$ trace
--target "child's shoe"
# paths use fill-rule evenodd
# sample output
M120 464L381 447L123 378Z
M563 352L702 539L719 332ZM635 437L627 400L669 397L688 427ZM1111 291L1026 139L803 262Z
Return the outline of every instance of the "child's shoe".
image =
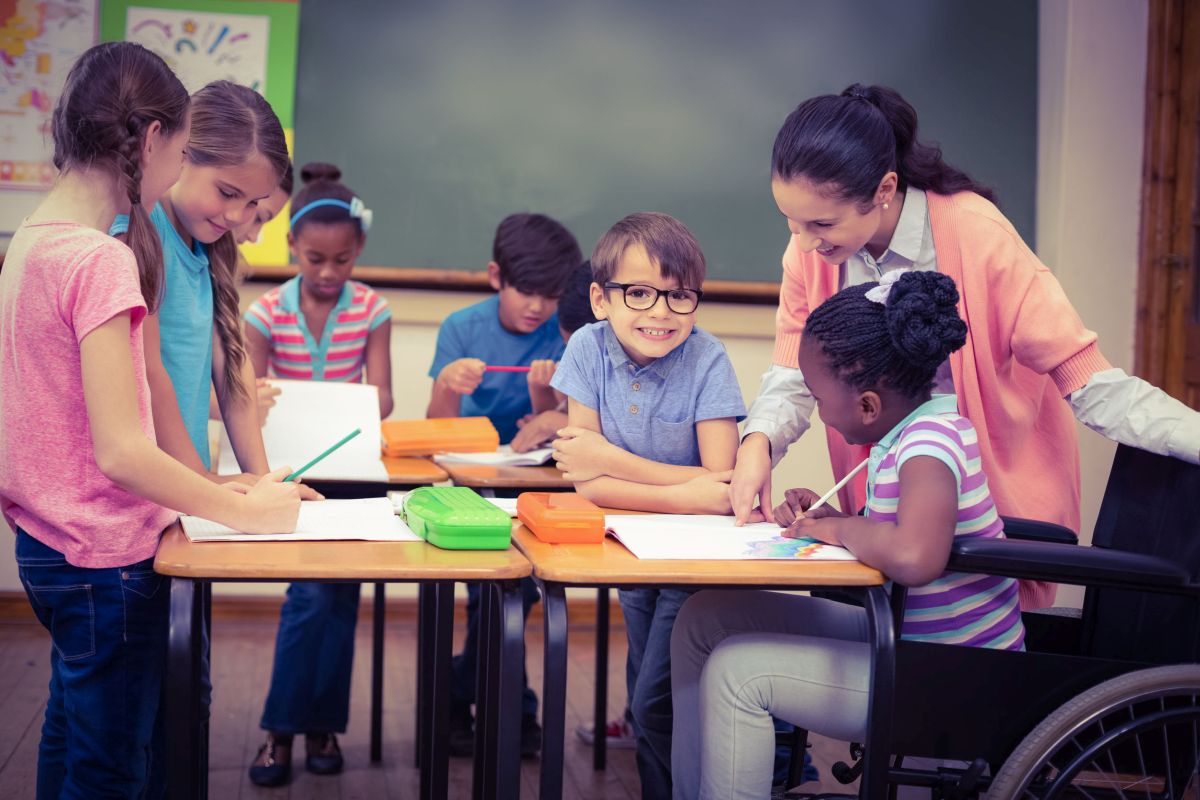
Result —
M522 715L520 750L522 758L529 759L537 757L541 749L543 738L543 732L535 715Z
M266 741L259 749L255 760L249 769L249 778L256 786L271 787L282 786L290 780L292 739L292 735L278 735L268 731Z
M608 722L605 730L606 740L606 747L610 749L636 749L636 737L630 724L624 717ZM576 736L586 744L590 746L594 744L594 725L584 725L576 728Z
M311 773L322 775L331 775L340 773L344 766L344 759L334 733L330 732L306 733L306 769Z

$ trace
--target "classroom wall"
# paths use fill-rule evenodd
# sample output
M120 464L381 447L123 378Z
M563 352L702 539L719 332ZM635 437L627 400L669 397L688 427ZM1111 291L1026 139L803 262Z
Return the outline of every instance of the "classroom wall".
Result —
M1037 201L1038 252L1056 273L1085 322L1098 333L1106 356L1117 366L1132 369L1135 311L1136 251L1138 236L1147 14L1143 0L1046 0L1040 5L1038 194ZM393 356L397 403L395 416L422 416L430 385L425 373L432 355L437 323L449 312L483 295L409 291L386 293L394 311ZM753 398L761 374L770 361L773 308L711 304L702 311L701 323L725 339L747 401ZM825 485L831 478L819 423L788 455L776 475L777 492L790 485ZM1079 439L1083 464L1083 528L1089 530L1094 522L1113 450L1111 443L1082 428ZM10 545L0 546L0 590L20 590ZM218 586L218 593L279 592L279 587ZM244 297L251 300L267 286L255 283L245 287ZM1077 604L1079 593L1065 589L1059 599ZM0 542L9 541L0 529Z

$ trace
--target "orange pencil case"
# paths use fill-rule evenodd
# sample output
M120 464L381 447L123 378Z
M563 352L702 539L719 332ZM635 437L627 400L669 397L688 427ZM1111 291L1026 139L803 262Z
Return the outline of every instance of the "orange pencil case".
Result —
M604 538L606 529L604 511L587 499L576 493L526 492L519 495L517 501L517 514L520 521L540 540L550 543L600 543Z
M383 454L391 457L410 456L424 456L448 452L495 452L499 446L499 435L491 421L485 417L451 418L400 420L390 420L382 422Z

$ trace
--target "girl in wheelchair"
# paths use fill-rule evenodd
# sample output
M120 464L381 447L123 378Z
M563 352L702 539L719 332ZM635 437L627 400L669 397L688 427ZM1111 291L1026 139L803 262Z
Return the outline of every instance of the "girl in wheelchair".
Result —
M800 346L799 363L824 422L852 444L874 444L868 460L868 497L865 516L851 516L825 505L807 513L818 495L807 489L789 491L775 518L789 527L784 536L809 537L844 547L909 590L903 638L1003 649L1022 649L1024 637L1015 579L945 571L954 537L1003 537L1002 525L983 474L975 428L958 411L954 394L932 394L936 376L950 354L964 345L967 329L957 311L958 293L952 279L939 273L896 270L885 275L883 282L851 286L830 298L809 315ZM675 798L761 798L769 796L774 737L772 715L833 738L860 741L867 723L869 659L865 610L827 599L754 591L697 593L684 604L673 631L671 657L674 710L672 766Z

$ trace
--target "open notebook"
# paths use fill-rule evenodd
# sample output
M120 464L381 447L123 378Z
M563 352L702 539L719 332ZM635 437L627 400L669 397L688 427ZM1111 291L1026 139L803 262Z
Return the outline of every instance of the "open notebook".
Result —
M513 452L510 445L502 445L494 452L450 453L439 454L434 456L434 461L440 464L445 463L482 465L491 466L540 466L550 460L553 452L552 448L546 447L522 453Z
M812 539L789 539L781 536L783 528L770 523L761 523L735 527L733 516L701 515L607 515L606 522L607 530L639 559L682 560L856 560L852 554L843 548L824 544Z
M391 501L385 497L356 500L327 500L301 503L296 531L288 534L245 534L207 519L186 515L181 517L182 526L189 540L194 542L366 540L371 541L422 541L395 512Z
M262 429L268 461L273 468L286 465L298 469L357 427L363 432L304 473L303 480L362 481L386 483L389 477L380 457L380 419L377 388L371 385L320 381L271 380L282 390ZM233 474L241 471L227 433L222 430L218 474Z

